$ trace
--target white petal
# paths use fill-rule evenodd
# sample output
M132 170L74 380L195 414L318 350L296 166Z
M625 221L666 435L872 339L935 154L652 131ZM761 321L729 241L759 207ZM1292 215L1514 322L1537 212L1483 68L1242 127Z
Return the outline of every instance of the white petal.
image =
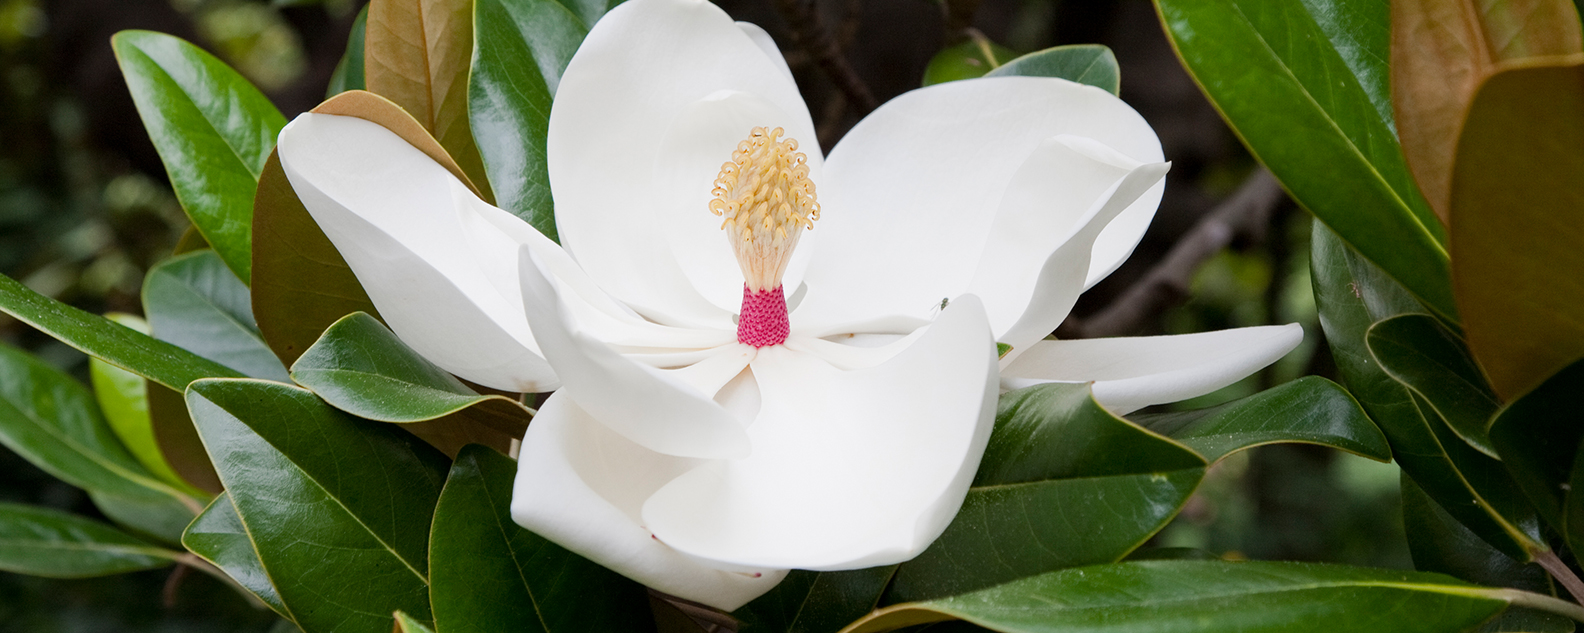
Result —
M717 329L680 328L661 325L645 319L601 290L560 247L518 217L471 197L457 201L462 224L472 241L480 268L501 294L518 305L522 303L517 250L524 246L531 250L557 283L558 296L579 330L609 344L638 352L650 352L654 349L701 349L735 343L735 331L728 323Z
M761 27L753 23L740 21L735 24L753 40L756 45L762 50L769 61L785 72L786 76L789 80L794 79L791 71L778 46L770 35Z
M748 430L755 452L745 459L710 461L666 484L645 503L642 517L657 538L680 551L717 565L824 570L851 569L901 562L920 554L945 528L961 505L992 427L996 400L995 354L981 305L971 294L953 303L917 342L882 366L845 372L810 354L779 346L761 349L751 366L762 400L759 417Z
M493 388L515 391L549 391L558 385L554 372L540 355L518 302L507 299L491 283L458 217L458 200L475 198L450 172L382 126L358 118L305 113L283 129L278 146L283 169L302 202L354 272L387 323L402 340L433 363L465 379Z
M1046 341L1040 341L1002 371L1004 385L1011 389L1046 382L1093 382L1095 399L1121 415L1149 405L1168 403L1207 394L1242 379L1284 356L1302 340L1303 330L1297 323L1168 336Z
M984 254L1002 248L990 238L1004 196L1020 169L1048 139L1064 135L1082 136L1138 164L1162 161L1160 143L1147 123L1126 104L1103 90L1052 78L1009 77L945 83L909 92L883 105L849 132L828 157L819 191L822 213L815 230L822 239L805 278L811 289L792 326L814 336L840 332L843 321L866 321L893 314L927 318L940 301L967 292ZM1102 234L1089 266L1097 275L1111 270L1130 253L1153 215L1161 190L1157 185L1138 197ZM1082 172L1042 173L1046 192L1092 191ZM1022 205L1016 211L1052 213L1051 208ZM1092 199L1070 205L1086 211ZM1057 230L1062 222L1054 221L1043 230Z
M718 271L687 271L699 261L678 262L667 240L670 225L693 227L714 217L697 197L708 196L720 166L749 131L731 119L719 121L722 132L702 135L692 155L716 154L712 161L687 161L688 173L678 175L675 157L661 151L679 117L714 95L743 93L782 119L757 124L783 127L803 143L813 163L820 158L811 121L794 82L757 42L716 6L699 0L648 0L621 4L604 16L584 41L563 75L552 109L547 141L549 172L562 244L601 287L649 317L674 325L727 323L737 304L722 309L694 290L692 280ZM692 240L715 240L722 251L727 248L717 223ZM740 285L710 292L741 292ZM724 274L736 273L734 264Z
M1112 220L1135 200L1163 180L1169 168L1169 162L1137 165L1115 182L1073 232L1045 260L1024 306L1014 310L1006 309L1024 302L1009 301L998 315L1017 319L1009 326L997 330L998 340L1013 347L1001 363L1005 366L1026 350L1028 346L1048 335L1066 318L1084 287L1083 283L1097 239ZM997 297L1022 296L1022 287L1013 285L1018 278L1011 269L999 269L975 279L975 287L989 293L993 288Z
M746 456L751 448L737 419L699 390L673 374L625 358L603 342L568 328L568 317L549 279L526 247L520 253L520 274L525 313L545 356L554 365L564 384L562 391L599 422L645 448L670 455L713 458ZM724 353L742 353L734 348L722 348Z
M523 439L511 505L513 519L524 527L580 555L657 590L725 610L733 610L773 588L785 576L785 570L763 570L757 574L723 571L706 567L655 540L639 519L642 503L662 485L699 464L699 460L669 456L650 451L605 428L576 406L565 394L557 393L544 403Z

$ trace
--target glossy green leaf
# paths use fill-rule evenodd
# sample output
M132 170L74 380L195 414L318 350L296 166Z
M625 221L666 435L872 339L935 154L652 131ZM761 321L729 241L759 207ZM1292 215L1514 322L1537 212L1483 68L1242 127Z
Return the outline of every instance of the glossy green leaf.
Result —
M188 527L180 540L186 548L218 568L266 605L284 617L291 618L261 563L253 541L230 499L228 493L220 493L210 504Z
M1515 559L1529 561L1531 552L1545 550L1539 535L1539 520L1501 463L1478 451L1459 438L1426 401L1382 371L1369 352L1364 336L1373 323L1398 315L1424 312L1423 307L1380 269L1371 264L1317 221L1313 232L1311 270L1320 321L1344 384L1386 435L1398 465L1453 516L1499 550Z
M75 380L32 356L14 348L0 345L0 442L25 459L59 479L77 487L135 499L176 498L182 494L149 473L123 446L102 416L91 394Z
M1310 376L1302 378L1224 405L1191 411L1131 416L1132 420L1146 428L1179 441L1213 463L1234 452L1265 444L1298 442L1323 445L1384 462L1391 459L1390 448L1384 435L1365 414L1353 397L1339 386L1323 378Z
M112 430L135 459L157 478L192 496L203 496L201 492L187 484L171 467L158 447L149 408L148 391L151 387L144 378L96 358L90 358L90 376L95 398ZM110 314L105 317L142 333L148 333L148 325L142 318L126 314Z
M931 58L926 68L921 85L926 86L955 81L981 77L1005 64L1017 56L1015 51L986 40L971 39L946 48Z
M474 13L476 42L469 88L469 116L498 205L524 219L551 239L557 239L547 170L546 139L551 102L561 74L587 32L587 26L567 7L552 0L476 0Z
M1578 452L1584 439L1584 425L1579 424L1580 399L1584 392L1584 360L1580 360L1553 376L1532 391L1508 405L1495 416L1489 429L1491 439L1503 461L1534 508L1554 529L1565 533L1570 531L1563 513L1564 499L1568 497Z
M466 444L481 443L501 451L510 450L511 442L522 435L531 417L530 411L515 400L498 395L482 396L416 353L374 318L359 312L339 320L293 365L292 378L337 408L363 418L397 423L452 457Z
M232 276L214 251L202 250L169 258L152 268L146 277L142 291L144 308L153 334L156 338L176 344L198 355L256 378L285 382L290 380L285 369L263 340L253 316L249 288Z
M1496 550L1451 516L1404 474L1402 478L1403 521L1409 548L1417 570L1447 574L1480 585L1513 588L1550 595L1555 594L1549 575L1538 564L1518 562ZM1514 631L1569 633L1574 630L1572 622L1557 615L1514 607L1480 629L1487 632Z
M335 321L348 314L359 311L378 314L367 294L342 257L297 197L280 165L278 156L272 153L261 176L254 209L253 265L258 274L251 287L251 301L260 334L283 364L290 365Z
M976 480L955 520L928 550L900 566L885 598L887 603L921 600L957 594L1057 569L1118 560L1147 540L1174 516L1200 481L1206 461L1185 447L1113 415L1094 401L1086 384L1047 384L1002 395L995 427Z
M834 572L818 572L794 570L772 590L732 613L742 624L741 633L830 633L877 608L882 593L898 566L889 565L865 569Z
M292 365L291 378L340 409L367 419L401 423L431 420L477 406L498 417L503 425L525 426L529 413L517 402L505 397L480 395L455 377L429 362L405 344L380 322L365 313L356 313L340 319Z
M1579 222L1579 210L1584 207L1584 55L1575 55L1552 63L1503 71L1492 76L1476 93L1468 109L1453 168L1450 224L1454 252L1453 283L1470 350L1484 369L1496 393L1510 402L1584 355L1584 248L1584 223Z
M0 274L0 310L78 350L177 390L183 390L192 381L212 377L240 377L238 372L189 352L175 345L167 343L39 294L8 277Z
M89 495L95 506L107 517L120 527L140 538L177 548L181 547L181 535L194 518L201 506L197 501L190 497L155 496L135 497L122 497L96 491L89 491Z
M286 119L258 89L224 63L195 46L170 35L145 31L123 31L111 38L114 51L146 129L162 159L178 198L197 229L243 283L250 281L250 242L252 203L258 177Z
M473 631L558 632L642 631L653 627L646 588L516 525L511 518L511 497L517 462L482 445L464 448L454 463L436 509L430 545L431 583L430 597L438 633Z
M151 545L105 524L52 509L0 502L0 571L57 578L83 578L159 568L173 564L183 553Z
M1456 320L1444 231L1409 174L1394 131L1387 64L1390 37L1389 0L1155 0L1168 35L1190 73L1255 156L1269 168L1296 200L1443 318Z
M1540 605L1553 610L1584 615L1578 606L1549 597L1512 590L1477 587L1440 574L1288 562L1142 561L1065 570L1028 578L978 592L881 610L844 630L849 633L877 633L915 624L960 619L1006 633L1158 633L1162 632L1317 633L1437 633L1469 630L1512 605Z
M1366 340L1369 351L1382 370L1423 397L1464 441L1487 455L1497 456L1490 440L1487 427L1500 404L1458 335L1447 329L1430 316L1409 314L1378 321L1367 331Z
M392 633L434 633L434 630L422 622L399 610L394 613L395 627Z
M360 90L365 89L364 49L368 9L366 5L359 12L350 31L347 46L344 54L334 70L326 91L326 99L349 90Z
M304 631L364 631L384 633L391 627L389 614L398 608L428 618L428 543L430 521L445 474L445 457L391 425L348 417L303 389L271 382L251 380L208 380L193 384L187 395L188 406L240 519L254 541L259 558L288 612Z
M1115 95L1120 92L1120 70L1115 56L1108 47L1098 44L1075 44L1054 47L1020 56L987 73L986 77L1014 76L1055 77L1101 88Z

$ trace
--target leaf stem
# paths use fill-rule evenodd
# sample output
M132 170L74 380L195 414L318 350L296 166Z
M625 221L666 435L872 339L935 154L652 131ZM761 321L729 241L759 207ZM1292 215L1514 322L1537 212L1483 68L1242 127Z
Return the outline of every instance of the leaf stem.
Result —
M1510 605L1535 609L1567 617L1579 622L1584 622L1584 606L1546 595L1512 589L1505 589L1495 592L1499 597L1507 600Z
M1584 602L1584 583L1573 573L1571 569L1550 550L1533 553L1536 562L1549 572L1573 597L1576 601ZM1572 616L1576 620L1584 621L1584 619Z

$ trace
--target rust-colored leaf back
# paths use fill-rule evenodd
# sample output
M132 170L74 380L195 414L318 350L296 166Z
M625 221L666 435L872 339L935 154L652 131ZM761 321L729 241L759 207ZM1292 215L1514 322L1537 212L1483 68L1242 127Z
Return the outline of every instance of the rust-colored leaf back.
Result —
M369 6L365 44L366 85L369 91L389 99L406 111L433 135L474 183L487 201L494 201L484 174L482 159L472 136L468 119L467 98L473 39L472 0L373 0Z
M1393 0L1391 61L1393 101L1398 131L1411 170L1427 200L1444 223L1449 219L1453 159L1466 110L1482 81L1504 68L1519 66L1539 58L1570 55L1581 51L1581 32L1578 14L1570 0Z

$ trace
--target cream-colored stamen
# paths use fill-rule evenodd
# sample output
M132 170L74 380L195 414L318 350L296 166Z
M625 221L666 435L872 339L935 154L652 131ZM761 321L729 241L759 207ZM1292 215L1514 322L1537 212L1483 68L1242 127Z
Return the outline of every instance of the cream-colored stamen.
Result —
M792 138L781 139L784 129L757 127L738 146L715 180L709 210L725 218L721 227L726 231L749 289L755 292L764 292L779 287L788 262L803 230L812 228L820 213L814 184L810 179L806 155L797 151L798 143Z

